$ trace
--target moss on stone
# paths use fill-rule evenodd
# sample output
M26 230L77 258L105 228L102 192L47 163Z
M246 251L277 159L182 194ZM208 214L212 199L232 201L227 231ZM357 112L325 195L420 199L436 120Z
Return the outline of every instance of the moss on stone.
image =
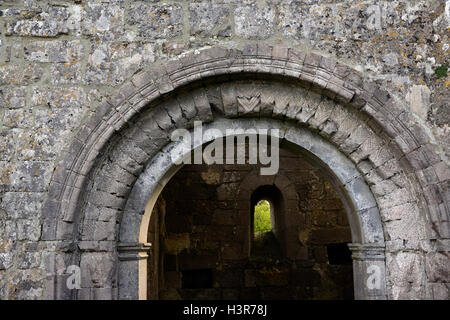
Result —
M435 74L437 79L439 79L447 76L448 66L446 65L441 65L435 69Z

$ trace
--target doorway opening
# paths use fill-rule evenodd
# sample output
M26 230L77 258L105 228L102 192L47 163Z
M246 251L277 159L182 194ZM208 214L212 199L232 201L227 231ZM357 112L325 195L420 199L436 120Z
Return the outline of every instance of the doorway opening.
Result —
M152 215L149 239L157 240L159 253L153 245L152 259L159 260L148 264L148 288L158 288L157 294L148 291L148 297L163 299L353 299L352 265L336 263L340 258L340 249L352 240L344 206L337 192L321 171L301 155L283 149L280 153L280 171L276 176L269 178L259 175L259 166L254 164L230 165L186 165L175 174L162 190ZM340 244L336 250L334 244ZM152 225L158 222L158 227Z

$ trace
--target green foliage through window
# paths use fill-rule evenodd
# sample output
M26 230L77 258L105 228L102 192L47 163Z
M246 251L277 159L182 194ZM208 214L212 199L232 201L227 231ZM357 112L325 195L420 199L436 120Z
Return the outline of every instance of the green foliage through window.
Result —
M264 232L271 231L271 227L270 206L269 202L266 200L260 200L255 207L254 218L254 232Z

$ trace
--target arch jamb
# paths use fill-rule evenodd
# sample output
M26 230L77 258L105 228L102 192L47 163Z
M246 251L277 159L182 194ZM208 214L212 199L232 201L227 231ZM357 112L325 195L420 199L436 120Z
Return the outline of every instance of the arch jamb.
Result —
M376 203L370 190L351 161L341 154L328 142L304 128L298 128L290 124L276 120L250 119L219 119L206 125L206 129L215 128L226 132L226 128L240 128L250 126L257 129L278 129L281 133L277 137L286 143L293 143L311 153L326 165L331 170L350 199L352 211L347 213L351 228L360 227L360 232L352 232L352 237L360 233L362 238L353 238L353 246L349 246L354 251L354 258L355 294L355 299L386 299L384 247L384 238L380 215ZM181 142L177 141L167 145L148 165L137 181L132 190L125 209L121 225L119 246L125 246L133 242L135 247L143 246L147 241L146 236L153 207L164 186L182 166L173 164L174 159L171 153ZM134 255L135 259L133 264L128 260L119 262L119 299L146 299L147 295L146 287L147 285L146 276L140 275L139 270L147 272L145 259L138 255ZM371 289L367 287L370 268L377 268L377 274L382 275L380 279L380 285ZM205 136L205 140L196 142L194 149L213 140L214 136ZM133 282L128 277L121 281L122 275L134 275ZM377 254L373 256L374 248L377 248ZM179 158L186 154L177 154ZM295 129L296 135L291 131ZM352 181L358 180L357 184Z

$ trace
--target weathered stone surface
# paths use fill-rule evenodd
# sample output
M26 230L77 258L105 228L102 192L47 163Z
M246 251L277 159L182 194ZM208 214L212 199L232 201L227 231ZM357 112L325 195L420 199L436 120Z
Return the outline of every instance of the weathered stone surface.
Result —
M43 71L42 67L35 65L27 64L22 66L14 65L10 65L0 66L0 85L27 85L39 81L43 75Z
M50 132L46 130L40 130L35 131L19 131L16 138L17 140L17 144L16 151L17 159L22 160L51 160L55 158L57 153L58 146L62 146L62 144L58 142L59 137L63 139L64 135L57 131Z
M42 270L36 269L28 269L26 270L18 270L11 275L9 284L8 289L8 299L29 300L40 299L44 293L43 281L45 274Z
M24 11L12 9L5 12L5 16L9 18L5 25L5 34L11 36L26 36L49 37L54 37L62 34L66 34L70 31L64 21L67 20L68 16L67 11L63 8L52 7L57 10L50 9L50 15L45 12L36 13L32 11ZM24 15L27 19L21 19Z
M59 41L47 41L33 42L24 47L24 56L26 60L36 62L49 62L53 63L66 62L71 62L75 61L79 59L83 50L83 46L81 42L77 40L72 41L63 40Z
M9 218L14 219L30 219L38 217L42 207L42 204L45 198L45 193L6 192L3 196L1 206L6 213Z
M58 108L56 105L55 108L45 108L36 110L34 123L35 127L43 130L47 130L49 135L58 136L60 135L61 131L68 130L77 129L81 123L82 119L86 112L83 110L85 106L80 103L78 107L62 108Z
M431 295L434 299L439 300L448 300L450 296L450 288L448 284L440 283L431 283L429 284L431 291Z
M230 36L231 27L228 25L230 12L229 7L223 4L217 4L209 2L202 2L198 3L194 3L190 4L189 9L190 35L211 36ZM227 31L228 27L230 31Z
M430 97L431 93L428 87L423 85L419 85L415 86L412 86L409 93L406 97L406 100L409 101L411 110L413 112L421 118L421 119L426 120L430 105Z
M411 201L411 197L405 189L396 189L395 191L386 195L386 196L379 200L379 204L381 208L388 208L399 205L404 204Z
M81 287L86 288L93 288L111 287L113 283L114 271L114 259L111 254L107 253L84 253L81 258L80 266L81 272Z
M85 220L84 224L83 233L84 239L88 240L99 241L106 241L106 240L110 241L114 240L116 233L116 219L112 219L108 221Z
M68 108L81 107L87 105L87 98L83 88L76 87L62 88L40 87L34 87L32 92L31 99L31 105L36 106L42 105L51 107L62 108Z
M419 294L419 298L423 296L424 293L423 282L425 275L420 271L424 266L424 258L419 254L413 253L401 252L397 254L388 254L386 262L390 267L389 270L389 278L395 286L392 299L409 299Z
M25 106L26 100L26 91L24 87L20 87L16 88L2 88L0 91L0 107L7 108L20 108Z
M182 8L178 3L164 4L137 3L132 6L127 19L127 23L133 25L137 24L139 35L151 39L169 39L181 35L183 26L182 23Z
M44 36L49 37L69 32L77 36L80 28L80 21L81 5L50 5L33 1L8 1L8 3L23 3L25 8L21 9L12 8L4 10L4 15L6 19L6 26L10 31L10 35L37 36ZM53 30L42 28L43 27L53 27ZM35 28L30 30L31 26Z
M429 281L434 282L439 282L450 283L450 273L449 269L450 261L449 252L434 252L427 254L426 259L426 266L427 274Z
M3 161L10 161L12 158L14 154L14 148L13 133L11 132L5 131L1 131L0 134L0 160Z
M271 36L274 31L274 26L275 12L274 8L270 6L261 8L254 4L252 5L246 5L237 7L234 12L235 22L235 31L237 36L247 39L266 39Z
M335 16L334 10L332 6L324 5L302 6L301 2L293 1L287 1L281 6L279 19L283 34L286 36L296 39L325 40L336 33L336 28L333 19Z
M52 76L51 80L52 84L57 85L61 85L79 83L82 78L82 64L81 59L77 59L73 60L69 60L68 62L53 64L50 66Z
M0 270L5 270L10 268L13 264L13 253L11 252L4 252L0 253Z
M18 219L17 222L17 239L20 240L26 240L35 241L39 240L41 233L41 229L40 220L35 218L36 219Z
M25 252L20 255L19 256L19 269L30 269L39 267L40 263L40 252Z
M412 203L406 203L397 206L391 207L387 209L381 209L381 214L383 219L388 221L393 220L400 220L410 214L414 214L420 211L418 209L416 204Z
M138 70L151 63L155 60L156 50L154 43L144 42L125 42L109 42L95 43L91 48L91 52L88 59L87 68L84 77L84 82L88 84L106 84L115 85L120 83L134 74Z
M82 34L94 36L103 37L110 39L116 37L120 37L124 31L123 25L124 21L124 9L121 5L111 4L105 5L101 3L95 3L87 2L82 13L81 24Z
M17 161L16 163L8 167L2 166L2 177L4 186L7 190L14 191L37 192L42 192L47 191L48 185L53 168L51 163L39 161Z

